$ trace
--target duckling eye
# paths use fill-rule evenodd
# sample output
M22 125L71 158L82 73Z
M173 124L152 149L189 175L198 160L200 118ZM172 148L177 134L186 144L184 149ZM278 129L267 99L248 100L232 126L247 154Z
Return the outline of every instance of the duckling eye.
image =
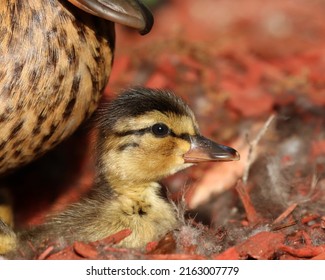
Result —
M154 124L151 129L153 134L158 137L163 137L167 136L170 132L170 130L168 126L162 123L156 123L158 124Z

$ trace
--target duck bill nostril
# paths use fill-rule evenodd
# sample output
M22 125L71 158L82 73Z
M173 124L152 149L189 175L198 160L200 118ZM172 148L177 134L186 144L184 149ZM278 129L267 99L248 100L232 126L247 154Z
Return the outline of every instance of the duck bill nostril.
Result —
M190 150L184 154L183 158L184 158L185 163L194 163L214 161L232 161L239 160L240 156L238 152L233 148L216 143L204 137L199 135L199 136L190 136L191 145Z

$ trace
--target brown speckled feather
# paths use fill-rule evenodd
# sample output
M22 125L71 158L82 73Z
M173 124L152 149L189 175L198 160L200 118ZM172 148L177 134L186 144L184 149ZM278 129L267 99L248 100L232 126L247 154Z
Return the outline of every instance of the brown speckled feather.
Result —
M1 129L0 140L0 173L28 162L45 152L68 136L96 109L100 95L106 84L111 68L114 44L114 32L113 23L95 17L84 12L64 1L50 0L45 2L38 0L21 1L9 0L0 0L0 9L0 125Z

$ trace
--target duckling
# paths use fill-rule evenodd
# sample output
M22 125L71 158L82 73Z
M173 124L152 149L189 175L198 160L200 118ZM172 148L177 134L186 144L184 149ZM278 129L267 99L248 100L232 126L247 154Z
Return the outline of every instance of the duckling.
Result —
M4 174L33 160L52 148L72 134L80 124L92 114L98 105L101 94L107 83L111 68L113 57L115 37L114 22L121 23L135 28L142 34L149 32L153 23L153 18L149 10L138 0L127 0L123 1L115 0L52 0L48 1L36 0L23 1L19 0L0 0L0 31L1 37L0 50L0 174Z
M178 223L175 207L161 193L160 180L174 173L197 163L207 161L228 161L239 160L239 155L237 151L229 147L215 143L201 135L193 113L188 106L178 97L169 91L163 90L157 90L137 87L126 90L110 103L104 103L98 110L96 125L98 129L97 156L97 173L94 187L91 194L77 203L70 206L61 213L55 215L42 225L18 234L18 244L19 252L23 252L23 244L28 241L34 245L44 243L44 240L56 240L57 244L68 244L76 240L86 242L99 240L124 229L131 229L132 233L121 242L120 246L131 248L141 248L151 241L156 240L177 227Z

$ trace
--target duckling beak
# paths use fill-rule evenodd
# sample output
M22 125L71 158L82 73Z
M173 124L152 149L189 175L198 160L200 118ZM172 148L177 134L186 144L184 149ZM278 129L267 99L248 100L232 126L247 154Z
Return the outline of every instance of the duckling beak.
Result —
M138 30L142 36L146 34L151 30L154 20L152 15L149 9L139 0L67 0L71 3L86 12L94 15L108 20L114 22L134 28Z
M185 163L195 163L211 161L232 161L239 160L240 156L238 152L233 148L216 143L200 135L195 136L190 136L191 146L189 151L184 154L184 159Z

